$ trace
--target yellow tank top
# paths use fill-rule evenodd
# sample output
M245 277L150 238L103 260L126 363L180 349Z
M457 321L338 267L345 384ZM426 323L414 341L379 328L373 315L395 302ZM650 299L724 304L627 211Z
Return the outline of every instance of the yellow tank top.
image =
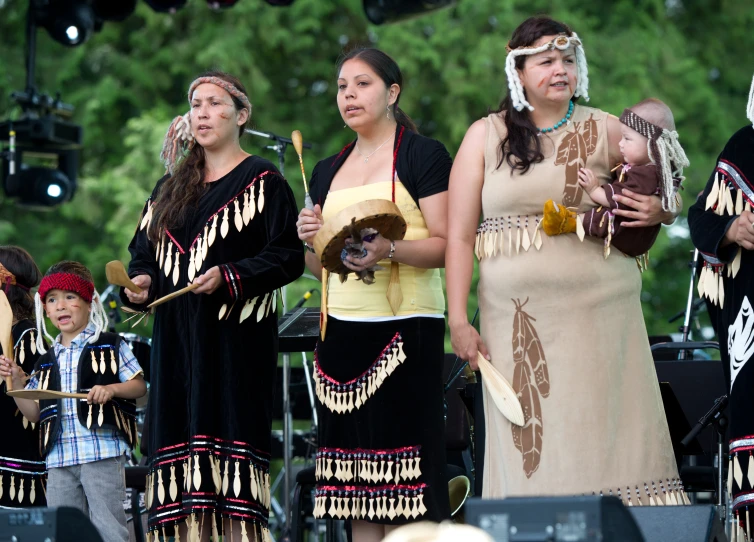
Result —
M443 316L445 306L440 269L423 269L399 263L399 272L403 301L397 314L393 315L386 296L390 273L390 261L386 259L379 263L383 269L375 272L375 283L368 285L355 279L355 275L351 274L346 282L341 283L337 275L329 276L328 295L328 314L344 320L370 320L389 319L414 316ZM325 222L347 206L369 199L391 199L391 182L380 182L328 192L322 214ZM407 223L406 240L416 240L429 238L429 232L421 211L402 183L396 181L396 203Z

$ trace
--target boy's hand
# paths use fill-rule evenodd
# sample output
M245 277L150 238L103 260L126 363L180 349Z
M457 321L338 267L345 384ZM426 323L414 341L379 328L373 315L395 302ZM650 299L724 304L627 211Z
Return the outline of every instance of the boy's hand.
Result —
M581 168L578 174L579 180L579 184L590 194L600 186L599 182L594 174L591 169L585 168Z
M110 401L113 397L114 393L109 385L97 385L91 388L87 396L87 403L92 404L104 404Z
M3 380L9 376L12 376L13 389L22 389L26 386L24 370L13 361L3 355L0 355L0 376Z

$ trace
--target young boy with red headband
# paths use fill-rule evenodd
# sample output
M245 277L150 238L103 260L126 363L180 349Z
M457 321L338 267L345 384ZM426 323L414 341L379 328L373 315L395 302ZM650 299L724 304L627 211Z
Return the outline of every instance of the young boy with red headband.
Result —
M15 398L17 405L26 418L33 422L40 422L40 449L48 468L47 502L49 506L74 506L86 511L104 539L108 541L129 541L123 504L125 497L124 456L136 442L135 399L144 395L146 390L141 368L130 350L116 334L106 332L107 318L89 270L79 262L64 261L52 266L42 280L36 296L37 349L43 353L26 388L87 393L86 399L67 398L37 401ZM12 375L14 388L21 389L24 384L24 373L12 362L4 358L0 363L0 377ZM42 309L60 333L54 341L47 333ZM54 345L48 352L42 339L44 334Z

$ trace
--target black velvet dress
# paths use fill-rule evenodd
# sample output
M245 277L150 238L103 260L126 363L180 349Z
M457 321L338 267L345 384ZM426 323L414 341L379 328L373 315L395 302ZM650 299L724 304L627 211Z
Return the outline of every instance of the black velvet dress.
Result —
M187 293L156 308L151 356L151 384L148 427L149 467L147 498L150 531L170 534L175 524L186 521L194 534L201 529L219 529L219 517L240 521L242 532L266 536L270 496L269 464L272 402L278 349L277 324L277 290L302 275L305 256L295 228L297 209L290 187L269 161L251 155L224 177L210 184L183 227L164 232L156 247L146 236L155 191L148 201L129 249L132 257L128 275L149 274L152 278L149 300L174 292L214 266L219 266L224 282L210 295Z
M735 519L748 530L754 520L754 375L754 309L754 252L742 248L736 244L722 245L727 230L742 211L754 208L754 130L750 124L733 135L720 155L703 193L689 210L689 224L693 242L705 260L700 276L699 293L707 299L710 316L718 336L724 373L729 387L729 486Z
M39 452L38 426L28 421L20 412L13 398L6 395L4 389L0 396L0 426L4 434L0 441L0 508L16 508L46 505L44 486L46 482L46 465ZM40 355L36 348L35 340L37 334L34 323L29 320L22 320L12 327L12 336L14 348L13 358L27 374L31 373L36 362Z

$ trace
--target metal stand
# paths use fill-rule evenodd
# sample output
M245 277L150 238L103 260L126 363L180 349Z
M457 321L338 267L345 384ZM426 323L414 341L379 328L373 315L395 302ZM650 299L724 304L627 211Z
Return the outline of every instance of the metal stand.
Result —
M688 434L682 439L681 444L685 447L704 429L709 425L713 424L717 432L718 461L717 470L717 504L721 518L727 517L725 503L725 488L723 472L723 464L724 460L723 451L723 444L728 422L725 410L728 404L728 395L723 395L717 399L712 407L697 423Z
M284 519L280 524L280 541L291 541L290 525L291 521L291 497L292 485L291 481L292 441L292 418L289 389L291 368L290 363L290 353L285 351L282 355L283 359L283 381L282 385L283 395L283 468L281 473L283 477L283 510L280 510L279 504L275 498L271 498L271 507L278 518L282 512ZM265 148L276 152L278 159L278 167L280 174L284 176L285 158L285 153L288 146L293 140L268 132L263 132L246 128L245 132L259 137L263 137L273 140L274 144L266 146ZM287 289L284 285L282 289L282 298L283 314L287 313L287 301L286 297ZM302 353L304 357L304 365L309 377L305 353ZM311 396L311 385L307 377L307 385ZM304 147L311 148L311 144L305 142ZM312 408L314 413L314 405L312 401ZM316 411L314 415L316 420Z
M696 311L696 308L701 304L695 304L693 300L694 298L694 290L699 253L698 249L695 249L693 255L692 261L690 262L691 272L690 282L686 308L685 312L684 323L680 330L682 333L682 337L681 342L687 342L689 339L692 316ZM687 359L692 355L686 350L679 350L678 355L678 360Z

